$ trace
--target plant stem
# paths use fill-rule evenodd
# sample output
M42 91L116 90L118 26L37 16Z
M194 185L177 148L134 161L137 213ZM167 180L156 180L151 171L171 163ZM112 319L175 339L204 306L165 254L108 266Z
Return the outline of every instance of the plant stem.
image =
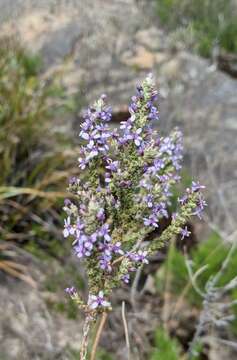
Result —
M96 358L96 353L100 338L106 321L108 316L108 314L107 312L103 312L98 329L96 333L96 334L92 349L90 360L95 360Z
M80 352L80 360L86 360L87 356L88 346L89 334L92 323L93 318L92 320L91 316L87 315L85 321L83 328L83 335Z

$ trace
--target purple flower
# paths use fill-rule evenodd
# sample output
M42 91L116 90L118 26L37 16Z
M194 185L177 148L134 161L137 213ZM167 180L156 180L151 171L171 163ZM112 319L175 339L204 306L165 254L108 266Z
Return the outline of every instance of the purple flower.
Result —
M138 110L138 106L137 106L136 102L132 102L129 107L129 112L132 113L136 112Z
M200 190L205 189L205 186L199 184L201 183L192 181L192 185L191 188L192 192L196 192Z
M79 167L83 170L85 169L88 163L88 159L86 159L79 157L81 158L78 158L79 163Z
M178 202L182 205L186 204L188 200L188 196L186 195L182 196L184 197L178 198Z
M112 172L117 172L118 168L118 166L119 162L117 161L111 161L106 167L106 169L110 170Z
M156 222L158 222L157 217L153 214L152 214L147 218L143 218L144 222L144 225L147 226L158 227L158 223Z
M123 255L124 253L124 252L121 248L121 242L116 242L116 243L111 245L111 248L114 253L117 254Z
M95 232L91 234L90 237L90 241L93 243L95 243L97 240L98 235L97 232Z
M148 119L151 120L156 121L154 120L159 120L159 113L156 107L154 106L152 106L150 110L150 112L148 116Z
M149 190L153 187L152 186L149 182L148 179L142 179L139 184L140 186L148 190Z
M190 230L189 232L187 227L186 225L184 229L181 229L180 233L181 237L181 241L182 240L186 237L189 237L191 233Z
M201 195L200 193L199 198L197 204L197 206L195 210L194 215L197 215L199 218L200 220L202 217L201 215L204 209L207 205L206 201L205 201Z
M154 212L155 215L156 213L156 216L160 217L164 217L168 218L168 211L166 209L166 204L163 202L160 203L155 205L154 209L153 213Z
M75 229L71 224L71 222L70 224L71 220L69 216L68 218L64 220L64 227L63 234L66 239L69 236L74 234L75 233Z
M105 183L107 183L107 184L111 182L111 180L110 173L105 173Z
M77 293L76 288L72 286L73 287L69 287L65 289L65 292L72 297L76 295L77 295Z
M76 231L77 231L81 232L84 228L85 226L78 217L76 223Z
M100 291L98 295L91 295L90 293L88 301L88 305L91 310L94 310L99 307L105 307L103 308L109 307L111 306L110 302L109 302L105 299L103 291Z
M138 252L134 253L128 253L128 255L127 255L132 261L136 262L140 262L146 264L150 263L149 262L146 257L147 257L148 252L146 251L139 250Z
M127 132L131 130L132 128L132 121L130 117L127 121L121 121L120 124L120 129L125 130Z
M142 132L142 128L140 128L136 130L135 133L132 134L132 137L136 146L139 147L141 144L143 140L143 139L140 135Z
M72 177L70 177L69 181L69 185L73 185L71 186L78 184L79 183L79 179L78 179L74 176Z
M156 160L155 158L153 165L147 168L146 172L149 174L153 174L154 175L156 174L165 167L165 164L163 159L157 158Z
M130 281L130 274L126 274L122 276L121 279L124 283L128 284Z
M71 205L71 201L69 199L65 199L64 201L64 205L68 207Z
M104 221L105 219L105 212L103 208L100 208L98 211L96 216L99 221Z
M148 208L152 208L153 206L153 202L154 200L152 195L150 194L149 194L145 196L143 200L144 200L148 207Z
M107 261L107 257L102 257L99 262L99 265L101 269L106 271L111 272L112 270L111 262L108 259Z
M98 234L99 236L104 238L104 241L105 239L108 243L111 239L111 238L109 234L110 230L109 228L109 224L105 223L107 224L102 225L102 226L98 232Z

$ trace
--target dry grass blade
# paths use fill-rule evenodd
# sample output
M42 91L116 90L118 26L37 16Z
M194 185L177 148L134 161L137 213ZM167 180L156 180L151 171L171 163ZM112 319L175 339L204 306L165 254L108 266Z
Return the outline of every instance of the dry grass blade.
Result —
M2 270L14 277L15 277L24 281L34 288L36 288L36 282L29 276L17 270L19 269L23 266L14 262L10 261L1 260L0 263L0 270Z
M0 200L2 200L20 195L32 195L36 197L41 197L51 199L55 199L56 197L61 198L65 197L66 193L65 192L53 191L44 191L31 188L23 187L5 186L1 186L0 189Z

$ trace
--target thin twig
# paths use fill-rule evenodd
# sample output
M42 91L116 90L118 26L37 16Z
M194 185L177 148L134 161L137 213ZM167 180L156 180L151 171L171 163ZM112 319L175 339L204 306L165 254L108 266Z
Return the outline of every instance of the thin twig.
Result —
M143 265L141 265L136 272L134 280L132 284L130 296L131 303L133 308L134 308L134 311L136 311L136 305L137 289L138 285L141 275L143 267Z
M112 262L112 266L113 266L118 263L122 261L125 257L124 255L118 258Z
M164 302L162 312L162 319L164 328L168 331L168 322L170 315L171 311L170 302L170 294L171 278L171 274L170 267L173 255L173 252L175 244L175 240L173 237L170 242L170 246L168 255L167 260L167 264L165 278L164 298Z
M126 344L127 350L127 359L130 360L130 346L129 335L127 322L126 318L125 309L125 303L123 300L122 305L122 318L124 327L125 335Z
M103 312L99 326L97 331L96 334L92 349L90 360L95 360L96 358L96 353L100 338L106 321L108 316L108 314L107 312Z
M80 352L80 360L86 360L87 356L88 348L89 334L91 327L92 323L92 319L90 315L87 315L85 321L83 328L83 335Z

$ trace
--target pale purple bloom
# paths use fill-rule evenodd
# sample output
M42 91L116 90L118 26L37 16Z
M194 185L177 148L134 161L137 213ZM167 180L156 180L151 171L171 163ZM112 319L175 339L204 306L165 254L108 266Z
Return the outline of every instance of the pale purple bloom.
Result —
M141 262L145 264L148 264L149 262L147 258L146 259L148 252L146 251L139 250L137 253L137 261Z
M79 179L78 179L74 176L72 177L70 177L69 182L70 185L75 185L79 183Z
M197 215L199 218L200 220L202 217L201 215L204 209L207 205L206 201L205 201L201 195L202 194L200 194L197 204L197 208L195 210L194 215Z
M85 169L88 163L88 160L83 158L79 158L78 160L79 162L79 166L83 171Z
M192 185L191 190L194 192L196 192L200 190L205 189L205 186L202 185L198 182L196 182L192 181Z
M143 200L144 200L148 207L148 208L152 208L153 206L153 202L154 200L152 195L150 194L149 194L145 196Z
M77 218L76 225L76 230L80 232L83 230L85 226L79 218Z
M155 211L153 211L155 215L160 217L164 217L168 218L168 212L166 208L166 204L163 202L160 203L155 205L154 210Z
M130 274L126 274L124 275L123 275L121 279L124 283L128 284L130 281Z
M131 129L132 127L132 123L130 119L126 120L128 121L122 121L120 124L120 129L123 129L127 131Z
M88 305L90 309L94 310L99 307L105 307L103 308L109 307L111 306L110 302L107 301L104 296L104 292L102 291L100 291L98 295L91 295L90 293L88 301Z
M106 258L108 257L101 257L100 262L99 260L99 265L101 269L106 271L111 272L112 270L111 262Z
M95 243L97 240L98 235L97 232L95 232L91 234L90 237L90 241L93 243Z
M175 221L177 219L178 213L176 212L175 211L172 215L172 220Z
M105 219L105 212L103 208L100 208L98 211L96 216L99 221L104 221Z
M107 224L102 225L102 226L98 232L98 234L99 236L104 238L104 241L105 239L108 243L111 239L111 238L109 234L110 230L109 228L109 224L105 223Z
M66 239L69 236L74 234L75 233L75 229L71 224L71 220L69 216L68 218L64 220L64 227L63 234Z
M142 129L140 128L136 130L135 133L132 134L132 138L133 138L135 145L139 147L141 144L143 140L143 138L139 135L142 133Z
M82 244L78 244L73 248L75 252L75 253L78 258L82 258L85 254L85 250Z
M187 203L188 199L187 195L182 196L184 197L178 198L178 202L182 205L185 205L183 204Z
M147 173L155 175L153 174L156 174L158 172L162 169L163 169L165 165L163 159L157 158L156 160L155 158L153 165L149 167L148 168L146 171Z
M186 237L189 237L191 233L190 230L189 232L187 227L186 225L184 229L181 229L180 233L181 237L181 241L182 240Z
M150 110L150 112L148 116L148 120L149 119L154 121L159 119L159 113L156 107L154 106L152 106Z
M111 161L106 167L106 169L110 170L112 172L117 172L118 168L118 166L119 162L117 161Z
M72 297L76 295L77 293L76 289L73 285L72 287L69 287L65 289L65 292Z
M149 182L148 179L142 179L139 184L140 184L140 186L145 188L145 189L149 190L153 187L152 186Z
M144 222L144 225L147 226L158 227L158 223L156 222L158 222L157 217L153 214L152 214L147 218L143 218Z
M147 258L146 259L148 252L146 251L139 250L138 252L134 253L128 253L127 255L132 261L136 262L140 262L146 264L150 263L149 262Z
M138 109L138 107L136 103L134 102L132 102L129 107L129 112L132 113L137 111Z
M64 201L64 205L68 207L71 205L71 201L69 199L65 199Z
M92 250L93 246L92 242L91 242L89 238L84 244L85 249L90 252Z
M116 243L111 245L111 248L114 253L117 254L123 255L124 253L124 252L121 248L121 242L116 242Z
M105 173L105 183L110 183L112 179L111 180L110 173Z

